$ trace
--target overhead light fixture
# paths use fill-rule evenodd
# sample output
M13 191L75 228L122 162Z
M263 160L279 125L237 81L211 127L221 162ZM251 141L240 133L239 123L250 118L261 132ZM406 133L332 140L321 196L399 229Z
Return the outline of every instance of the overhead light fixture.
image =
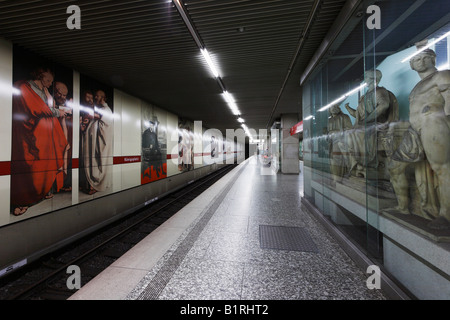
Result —
M244 130L244 131L248 137L249 137L252 141L253 137L247 126L245 124L241 124L241 125Z
M424 51L445 38L449 36L450 36L450 31L440 37L423 47L417 51L413 54L409 56L401 61L403 63L410 60L413 57Z
M346 93L342 96L323 107L318 110L320 112L324 111L330 108L334 105L340 102L341 102L351 95L367 86L367 83L364 83L358 87Z
M206 48L200 36L194 26L181 0L172 0L191 34L202 54L209 67L212 74L213 74L224 93L224 96L227 102L230 109L235 116L239 116L241 113L238 108L232 96L228 93L218 70L212 59L210 54Z
M223 96L227 103L229 107L235 116L239 116L241 114L237 106L233 97L228 91L224 91L223 94Z
M214 77L218 78L219 77L219 73L213 62L209 53L206 48L202 48L201 51L202 54L209 67L211 71L214 76Z
M228 104L229 103L235 103L234 97L227 91L224 91L223 93L224 97Z
M241 115L240 114L240 112L236 104L234 103L229 104L231 103L227 104L229 105L229 107L235 116Z

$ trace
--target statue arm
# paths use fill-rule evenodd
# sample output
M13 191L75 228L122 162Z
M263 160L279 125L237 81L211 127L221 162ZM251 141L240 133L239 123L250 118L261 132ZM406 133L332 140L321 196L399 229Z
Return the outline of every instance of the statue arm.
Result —
M349 113L349 114L355 118L356 118L356 110L350 107L348 103L347 104L346 102L345 107Z

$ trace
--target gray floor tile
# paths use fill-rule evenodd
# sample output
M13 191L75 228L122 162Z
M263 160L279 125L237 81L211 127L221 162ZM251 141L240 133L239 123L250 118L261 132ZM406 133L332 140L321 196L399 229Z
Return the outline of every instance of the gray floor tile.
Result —
M228 261L243 262L247 262L249 257L248 246L246 245L248 236L246 233L231 233L221 232L216 234L215 238L211 242L204 257L204 259L220 261Z
M242 295L242 299L255 300L295 300L299 298L299 288L302 286L303 278L300 267L272 266L268 266L263 264L246 264L244 270Z
M163 300L240 300L242 289L243 265L242 263L209 260L203 261L192 259L186 259L174 275L161 294L158 299Z
M301 198L303 191L303 175L262 175L257 165L249 164L240 175L226 196L224 203L219 206L180 264L158 298L168 300L304 300L338 299L342 300L385 299L380 291L370 291L366 286L366 276L340 247L321 225L301 209ZM311 252L265 248L260 245L260 225L272 226L304 228L317 247L317 251ZM164 268L164 263L159 263L159 267ZM156 274L153 270L149 275Z

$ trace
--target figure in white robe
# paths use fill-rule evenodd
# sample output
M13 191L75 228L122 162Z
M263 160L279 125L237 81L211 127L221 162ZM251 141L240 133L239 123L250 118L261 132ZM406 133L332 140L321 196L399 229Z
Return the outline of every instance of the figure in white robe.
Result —
M112 188L113 149L113 115L112 111L106 102L106 95L102 90L98 90L95 95L94 100L95 100L94 117L90 122L84 133L84 143L83 147L84 161L84 168L87 180L90 186L89 195L99 191L106 191Z

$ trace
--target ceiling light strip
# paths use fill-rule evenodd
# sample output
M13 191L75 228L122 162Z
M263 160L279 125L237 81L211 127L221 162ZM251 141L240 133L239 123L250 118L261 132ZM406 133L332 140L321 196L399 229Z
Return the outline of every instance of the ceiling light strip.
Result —
M180 0L172 0L175 5L178 11L182 17L187 27L195 41L200 49L201 49L205 48L200 38L189 17L186 13Z
M450 31L433 41L427 45L422 47L417 51L413 54L407 57L400 62L403 63L410 60L411 59L415 56L426 50L450 35Z
M344 95L323 107L318 110L320 112L324 111L341 102L350 96L367 86L367 83L365 83L355 88L344 94Z
M224 97L227 102L230 109L235 116L239 116L239 119L245 122L240 116L240 112L233 97L228 92L221 78L217 68L212 60L210 55L194 26L190 18L186 12L184 6L180 0L172 0L192 36L200 50L212 73L218 82L223 92Z
M219 72L218 72L216 67L213 62L210 55L206 48L202 48L204 49L200 49L203 56L207 63L210 68L211 71L215 77L215 78L219 78Z

